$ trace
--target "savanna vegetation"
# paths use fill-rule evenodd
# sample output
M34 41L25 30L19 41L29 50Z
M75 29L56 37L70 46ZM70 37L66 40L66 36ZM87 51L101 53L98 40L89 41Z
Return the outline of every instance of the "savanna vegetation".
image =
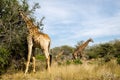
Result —
M41 8L37 2L30 10L27 0L1 0L0 3L0 76L0 80L49 80L120 80L120 40L115 40L104 43L94 45L90 46L87 47L84 52L86 60L84 61L80 59L74 60L72 58L72 54L76 48L84 42L85 41L80 41L74 46L65 45L56 47L51 49L50 51L53 57L53 60L51 68L51 73L48 73L45 69L45 58L40 49L36 49L36 59L37 59L36 63L36 68L37 72L36 73L32 73L30 69L29 72L25 77L24 74L24 68L27 56L27 44L26 37L28 33L27 32L26 25L22 19L19 15L18 10L21 9L29 16L31 16L31 18L36 25L41 29L41 23L37 22L34 16L34 12L37 8ZM62 51L63 51L62 55L59 56L57 60L56 61L56 56ZM30 63L30 68L31 70L32 66ZM42 54L38 54L38 53L40 53Z
M47 71L42 67L40 66L45 66L42 64L41 63L43 62L37 62L37 71L36 73L32 73L32 72L29 73L25 76L23 72L22 71L16 72L7 73L1 76L1 80L120 80L120 67L117 63L116 65L116 61L112 60L113 61L108 62L105 64L99 64L99 61L91 61L88 63L87 63L76 65L73 64L60 66L55 64L52 65L51 69L51 73L47 73L49 72ZM39 69L38 66L41 67ZM41 65L39 65L40 63Z
M112 41L111 41L104 43L94 45L86 47L85 51L84 52L85 56L87 60L96 59L100 59L104 62L108 62L113 59L116 59L118 64L119 64L120 60L119 62L120 58L119 60L120 56L120 40L114 40ZM64 52L62 56L60 58L64 60L63 57L68 57L67 60L71 60L72 58L72 54L76 48L84 42L85 41L80 41L74 46L76 47L73 47L65 45L60 47L56 47L52 49L52 52L54 53L52 53L54 56L58 54L60 51L64 50Z

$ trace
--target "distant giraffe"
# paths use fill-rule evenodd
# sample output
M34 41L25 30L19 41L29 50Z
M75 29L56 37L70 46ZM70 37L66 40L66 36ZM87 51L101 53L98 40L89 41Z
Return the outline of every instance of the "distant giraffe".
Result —
M64 50L62 50L62 51L58 53L55 57L56 61L58 61L59 57L61 57L62 54L63 56Z
M46 34L43 33L39 31L39 28L35 25L34 24L31 19L28 18L22 10L19 10L19 14L21 15L27 26L27 28L29 32L27 37L28 49L28 54L26 66L25 73L25 75L28 71L29 66L31 55L32 53L33 57L32 55L33 63L33 72L35 72L35 48L41 48L43 52L44 53L47 60L47 65L46 65L48 70L50 71L51 60L52 56L49 54L50 42L51 42L50 37Z
M73 58L76 59L77 59L78 56L82 56L83 58L83 52L85 48L86 48L89 43L89 42L93 42L93 40L91 38L89 39L81 45L79 46L78 47L74 52L73 54Z

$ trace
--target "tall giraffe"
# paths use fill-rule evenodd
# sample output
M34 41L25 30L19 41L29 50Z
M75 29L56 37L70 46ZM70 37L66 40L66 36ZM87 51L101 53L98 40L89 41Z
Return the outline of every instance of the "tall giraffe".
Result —
M49 54L50 42L51 42L50 37L46 34L43 33L39 31L39 28L35 25L34 24L31 19L28 18L23 11L19 10L19 13L25 22L27 26L28 32L29 32L27 37L28 49L28 54L26 66L25 73L25 75L28 71L29 66L31 55L32 53L33 57L32 55L33 63L33 72L35 72L35 48L41 48L43 52L45 55L47 64L46 65L49 72L50 70L51 60L52 56Z
M83 45L78 46L78 48L74 51L73 56L74 59L77 59L78 56L82 56L83 58L83 52L85 48L86 48L89 43L90 42L94 42L90 37L87 41L82 44Z

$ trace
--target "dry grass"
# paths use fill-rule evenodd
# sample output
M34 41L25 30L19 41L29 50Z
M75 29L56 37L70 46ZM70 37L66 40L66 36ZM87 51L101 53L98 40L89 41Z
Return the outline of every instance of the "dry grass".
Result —
M113 61L110 62L102 65L96 64L91 64L85 63L81 65L72 65L74 64L69 65L59 66L55 64L52 65L51 69L51 73L48 73L45 69L41 70L39 70L35 73L29 73L25 76L23 72L22 71L20 72L9 74L5 73L7 74L2 75L0 80L120 80L120 66L118 65Z

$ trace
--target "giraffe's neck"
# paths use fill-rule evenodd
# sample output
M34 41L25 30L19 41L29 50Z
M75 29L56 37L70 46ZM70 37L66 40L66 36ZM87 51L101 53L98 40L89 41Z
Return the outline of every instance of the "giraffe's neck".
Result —
M30 20L29 19L23 12L20 12L20 14L26 23Z
M33 27L35 26L31 20L22 12L20 14L25 22L27 26L28 30Z
M38 32L39 32L38 27L36 27L30 19L22 12L20 14L24 20L27 26L29 33L33 35L34 34Z
M85 49L85 48L89 43L91 41L88 40L80 46L81 49Z

